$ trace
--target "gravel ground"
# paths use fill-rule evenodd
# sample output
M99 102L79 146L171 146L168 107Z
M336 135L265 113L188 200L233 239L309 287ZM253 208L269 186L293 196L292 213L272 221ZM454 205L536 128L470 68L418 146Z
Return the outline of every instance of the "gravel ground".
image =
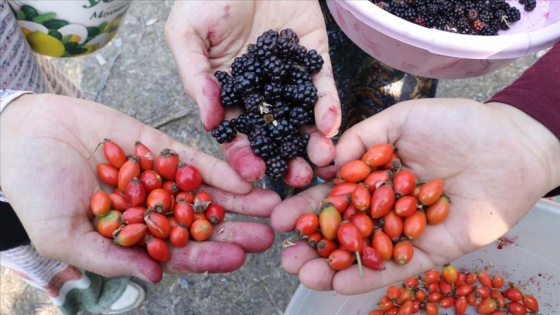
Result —
M53 60L57 65L82 88L88 98L113 107L145 123L156 127L182 142L219 157L223 157L214 140L201 126L197 107L184 93L173 59L165 44L163 32L165 21L173 1L138 1L133 3L116 38L106 47L97 53L83 57ZM282 235L278 235L273 247L264 253L248 255L246 263L240 270L227 274L208 274L166 275L161 283L154 285L142 283L147 290L147 301L132 314L282 314L299 284L297 277L286 274L279 265ZM437 97L463 97L483 101L510 82L539 57L539 53L519 59L508 66L491 74L473 79L453 80L440 80ZM0 314L60 314L44 294L26 284L3 267L0 271Z

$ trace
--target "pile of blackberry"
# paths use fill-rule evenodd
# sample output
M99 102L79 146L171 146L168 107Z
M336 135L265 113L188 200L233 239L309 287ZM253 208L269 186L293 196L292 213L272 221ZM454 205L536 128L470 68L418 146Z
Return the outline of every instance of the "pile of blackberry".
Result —
M313 49L309 49L299 44L299 39L296 33L289 28L279 31L269 30L258 37L256 43L247 45L247 52L236 58L231 65L231 73L224 71L215 71L215 76L221 84L221 101L224 108L242 107L245 112L234 119L222 121L210 134L220 143L232 142L238 132L248 136L253 152L266 161L266 173L271 180L280 181L288 168L288 162L295 157L302 157L309 161L306 150L309 134L300 132L300 127L315 124L313 108L318 99L317 90L313 84L311 75L319 72L323 65L323 58Z
M521 13L519 9L511 5L504 0L369 0L388 12L406 20L422 26L455 33L473 35L498 35L499 30L506 30L510 28L512 23L514 23L521 19ZM529 12L535 9L537 2L536 0L518 0L524 6L524 10Z

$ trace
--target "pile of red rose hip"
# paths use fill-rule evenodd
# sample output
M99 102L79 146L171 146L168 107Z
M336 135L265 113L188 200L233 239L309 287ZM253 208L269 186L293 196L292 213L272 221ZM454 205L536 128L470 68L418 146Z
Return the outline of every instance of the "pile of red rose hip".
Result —
M284 246L289 246L299 239L306 239L309 245L317 250L318 255L326 258L330 267L335 270L346 269L357 262L362 273L362 266L375 270L383 270L385 261L392 260L401 266L408 263L413 259L414 249L411 241L420 238L428 226L439 224L446 219L450 211L450 200L444 193L444 182L441 178L420 182L414 172L402 167L398 153L392 144L381 143L372 146L360 159L348 161L341 166L328 194L317 211L303 214L297 220L294 233L284 242Z
M316 211L300 215L292 235L284 241L284 246L292 246L296 241L304 240L324 258L333 270L343 270L357 263L362 276L364 267L375 270L385 270L385 262L392 260L399 265L405 265L413 259L414 247L411 241L419 239L428 227L445 222L451 210L450 198L444 193L444 181L438 178L420 182L414 172L403 167L397 149L392 145L384 142L371 146L360 159L348 161L340 167L327 196ZM403 315L420 313L429 315L442 314L441 309L452 311L456 314L466 314L468 309L480 314L502 315L509 314L519 315L534 314L538 311L538 302L534 296L522 291L512 283L506 285L503 277L498 274L492 276L485 270L469 272L461 271L451 264L447 264L440 270L432 269L420 275L406 279L401 286L393 285L389 286L386 294L378 301L377 306L369 315Z
M224 221L225 209L213 201L209 193L201 189L202 177L197 168L180 160L179 155L171 149L165 149L155 156L144 143L136 142L133 154L127 155L120 145L109 139L105 139L102 143L104 155L107 161L97 165L97 174L101 182L109 186L112 190L108 192L102 189L95 191L90 200L90 208L95 218L95 226L98 233L113 240L117 245L129 247L134 246L145 248L150 257L160 262L167 262L171 257L171 246L183 247L192 239L196 241L205 241L211 236L214 225Z
M422 314L430 315L445 314L468 314L514 315L537 314L539 307L538 300L531 294L523 291L517 286L512 283L507 283L503 276L499 274L490 274L487 270L468 271L458 270L453 264L446 264L441 270L431 269L419 275L405 279L401 285L390 285L383 296L377 302L377 307L367 314L372 315L399 315Z

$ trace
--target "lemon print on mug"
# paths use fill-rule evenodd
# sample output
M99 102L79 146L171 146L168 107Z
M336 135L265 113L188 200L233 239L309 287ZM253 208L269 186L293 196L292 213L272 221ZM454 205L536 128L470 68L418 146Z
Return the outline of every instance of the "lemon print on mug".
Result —
M53 6L54 2L48 7L45 2L36 4L40 9L25 3L12 8L16 14L17 20L23 34L34 52L51 57L66 57L79 56L93 52L104 46L116 35L120 23L129 4L122 4L118 7L113 6L111 10L105 8L90 14L90 20L93 16L100 23L94 23L83 21L84 25L66 14L68 10ZM69 20L58 15L62 12Z
M61 41L55 37L48 34L49 30L44 26L38 23L30 21L19 21L20 28L25 36L31 47L35 52L45 55L55 57L59 57L63 56L65 52L65 48Z
M63 56L65 52L65 48L63 44L56 38L45 33L39 31L35 31L30 33L26 37L32 49L37 53L53 57L59 57Z

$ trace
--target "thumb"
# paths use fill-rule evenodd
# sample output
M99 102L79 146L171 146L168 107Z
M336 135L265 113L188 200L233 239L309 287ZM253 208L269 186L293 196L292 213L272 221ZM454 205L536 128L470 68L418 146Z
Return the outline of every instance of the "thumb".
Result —
M349 160L359 159L372 145L379 143L390 143L394 144L398 139L402 132L402 127L410 111L410 107L403 104L399 104L391 107L355 125L342 134L338 142L337 141L335 164L340 165Z
M146 252L138 248L129 248L116 245L113 241L106 238L93 231L85 235L81 244L78 249L74 251L69 251L74 253L68 260L71 264L106 277L114 277L127 275L136 277L152 283L156 283L161 281L163 275L161 265L157 262L149 257Z
M182 36L172 35L166 36L168 44L174 57L185 91L190 98L198 105L203 126L208 131L216 127L224 119L224 111L221 105L220 84L214 76L207 56L206 45L200 36L190 30L180 34Z

